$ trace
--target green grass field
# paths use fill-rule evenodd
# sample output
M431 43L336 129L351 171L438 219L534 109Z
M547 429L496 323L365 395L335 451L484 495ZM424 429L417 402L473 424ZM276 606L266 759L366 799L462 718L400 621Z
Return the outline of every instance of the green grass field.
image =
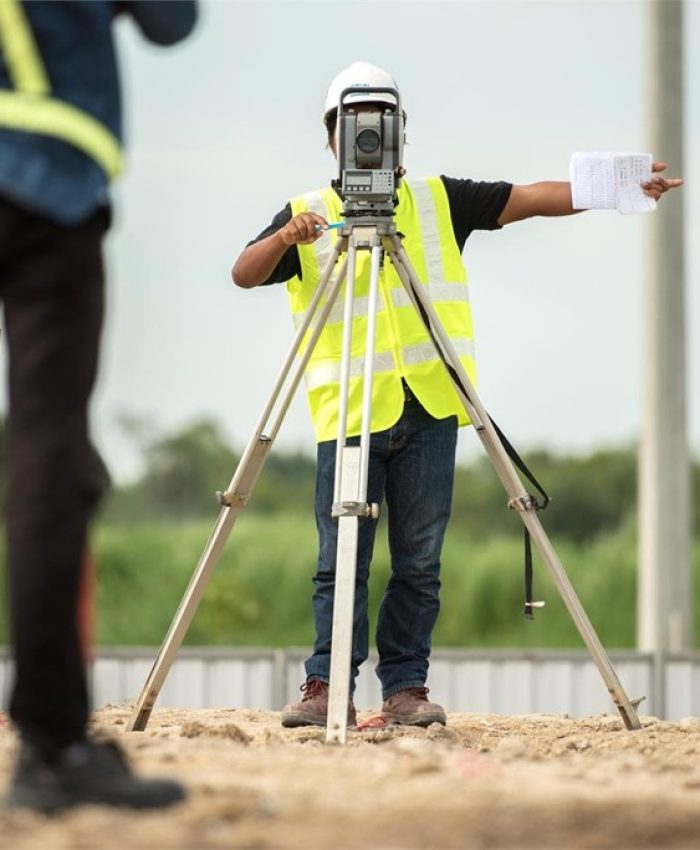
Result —
M313 638L310 602L316 553L315 527L312 518L289 514L267 518L256 514L240 517L186 638L189 644L248 645L307 645ZM523 548L520 535L472 541L455 526L449 531L444 551L442 578L442 610L434 635L434 646L471 647L578 647L582 644L570 617L538 556L535 563L535 597L547 600L547 608L537 612L535 621L526 621L522 614L523 590ZM169 525L158 523L100 526L93 542L99 568L98 642L111 645L153 645L161 642L211 531L212 524L201 521ZM635 534L631 524L587 544L553 541L565 568L604 644L612 649L635 646ZM385 534L379 533L370 581L371 618L373 624L390 568ZM700 546L695 546L696 574L700 563Z
M138 481L115 489L106 503L90 543L99 572L97 636L102 645L160 645L215 523L217 507L212 495L223 484L221 471L235 469L235 456L212 423L202 422L154 441L147 450L144 473ZM311 598L316 556L316 533L313 511L315 461L303 454L272 454L247 509L240 517L186 639L191 644L287 646L309 644L313 638ZM538 555L535 560L535 595L548 603L530 622L521 614L524 599L522 527L516 515L507 509L505 494L487 459L481 458L456 470L454 508L442 556L442 609L434 635L435 647L580 648L581 640ZM557 456L538 450L525 458L554 499L540 517L585 608L607 648L632 648L635 643L636 576L636 455L629 449L600 449L586 456ZM370 583L370 612L373 625L389 572L385 519L381 519ZM700 619L700 500L692 505L696 614ZM8 640L4 605L0 607L0 641ZM694 491L700 493L700 463L693 463ZM694 632L700 640L700 620Z

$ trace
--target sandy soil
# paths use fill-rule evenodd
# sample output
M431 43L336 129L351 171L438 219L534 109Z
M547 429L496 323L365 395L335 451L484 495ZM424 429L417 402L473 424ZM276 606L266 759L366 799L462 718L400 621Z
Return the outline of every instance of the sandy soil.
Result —
M626 732L618 718L600 716L582 720L544 715L514 717L452 714L447 727L374 729L350 732L347 746L326 746L324 729L282 730L276 713L249 710L155 711L145 733L123 733L128 707L108 707L96 713L95 725L120 740L139 771L180 778L190 789L190 801L166 813L134 815L91 806L49 819L25 812L0 812L0 847L15 850L130 850L134 848L205 850L212 848L351 848L391 850L402 848L558 848L700 848L700 718L669 723L646 717L642 731ZM0 725L0 783L6 783L16 742L7 724Z

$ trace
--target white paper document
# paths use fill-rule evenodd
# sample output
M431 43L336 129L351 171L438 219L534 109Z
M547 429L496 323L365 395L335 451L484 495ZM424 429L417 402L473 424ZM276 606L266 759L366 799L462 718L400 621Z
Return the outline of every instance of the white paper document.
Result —
M657 202L644 194L640 184L651 178L652 155L643 153L580 152L572 154L570 166L570 175L573 209L616 209L623 214L654 211Z

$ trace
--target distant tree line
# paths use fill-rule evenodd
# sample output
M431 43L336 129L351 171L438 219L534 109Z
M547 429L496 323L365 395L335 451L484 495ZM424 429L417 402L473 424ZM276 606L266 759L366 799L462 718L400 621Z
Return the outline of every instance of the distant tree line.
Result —
M134 483L115 486L103 506L102 519L109 522L127 522L149 520L178 521L214 517L219 510L215 492L227 487L241 455L228 444L215 422L201 419L169 434L158 434L141 438L140 447L143 458L143 472ZM597 450L586 455L561 455L542 450L525 452L522 456L553 499L541 518L549 533L581 543L620 527L636 510L637 484L637 459L634 447ZM520 532L520 522L506 507L507 497L487 457L457 468L452 521L477 538ZM314 457L273 448L257 483L248 511L255 514L312 512L315 471ZM694 461L692 471L694 498L692 507L693 535L700 538L700 462ZM5 491L5 423L0 419L0 490Z
M115 487L106 503L103 516L107 521L178 520L212 517L217 513L219 505L215 493L227 489L241 456L229 446L215 423L205 420L192 423L175 433L146 440L141 447L145 469L138 480L128 485ZM273 449L256 484L250 510L268 512L309 510L313 505L315 460L301 453L291 453Z
M98 642L107 645L158 645L165 633L219 513L215 491L227 488L239 458L213 422L200 420L166 435L139 431L144 471L132 484L113 487L89 542L98 571ZM274 449L269 456L250 503L224 552L187 636L187 643L233 645L308 645L314 638L309 600L317 553L313 506L315 462L311 456ZM489 461L484 457L457 469L453 515L443 553L443 607L435 636L435 646L580 646L580 638L535 552L535 583L537 595L548 600L546 612L532 624L522 618L522 526L516 514L506 508L507 497ZM524 457L553 500L541 518L606 647L634 647L636 598L636 456L632 447L565 457L537 450ZM370 612L374 622L390 569L386 522L381 522L370 579ZM700 590L700 520L697 498L694 505L694 557L695 587ZM0 582L0 644L8 635ZM700 468L694 463L695 492L700 494ZM696 610L696 634L700 641L700 596ZM4 447L5 430L0 422L0 448ZM4 468L0 463L0 484L4 484Z
M218 510L215 492L226 488L239 460L239 454L229 446L214 422L205 420L192 423L171 434L152 437L143 446L144 472L134 484L114 488L102 515L106 520L119 522L149 519L178 520L214 517ZM542 519L549 533L581 543L620 527L636 510L637 482L637 458L633 447L595 451L584 456L564 456L541 450L524 453L523 457L552 499ZM520 520L506 507L507 497L488 459L484 457L457 468L452 524L458 524L476 538L497 534L520 533ZM257 514L308 512L313 510L315 459L305 454L273 449L258 480L248 511ZM700 500L696 499L693 506L694 535L700 536ZM700 464L696 461L693 466L694 492L700 494Z

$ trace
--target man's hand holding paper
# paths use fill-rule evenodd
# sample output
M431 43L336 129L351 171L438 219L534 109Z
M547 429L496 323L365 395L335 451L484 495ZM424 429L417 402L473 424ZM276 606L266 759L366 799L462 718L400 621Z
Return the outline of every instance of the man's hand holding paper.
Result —
M570 167L572 205L574 209L616 209L622 214L653 211L660 196L669 189L682 185L682 179L668 179L657 176L668 166L663 162L652 162L652 155L647 153L596 153L576 153L572 155Z

